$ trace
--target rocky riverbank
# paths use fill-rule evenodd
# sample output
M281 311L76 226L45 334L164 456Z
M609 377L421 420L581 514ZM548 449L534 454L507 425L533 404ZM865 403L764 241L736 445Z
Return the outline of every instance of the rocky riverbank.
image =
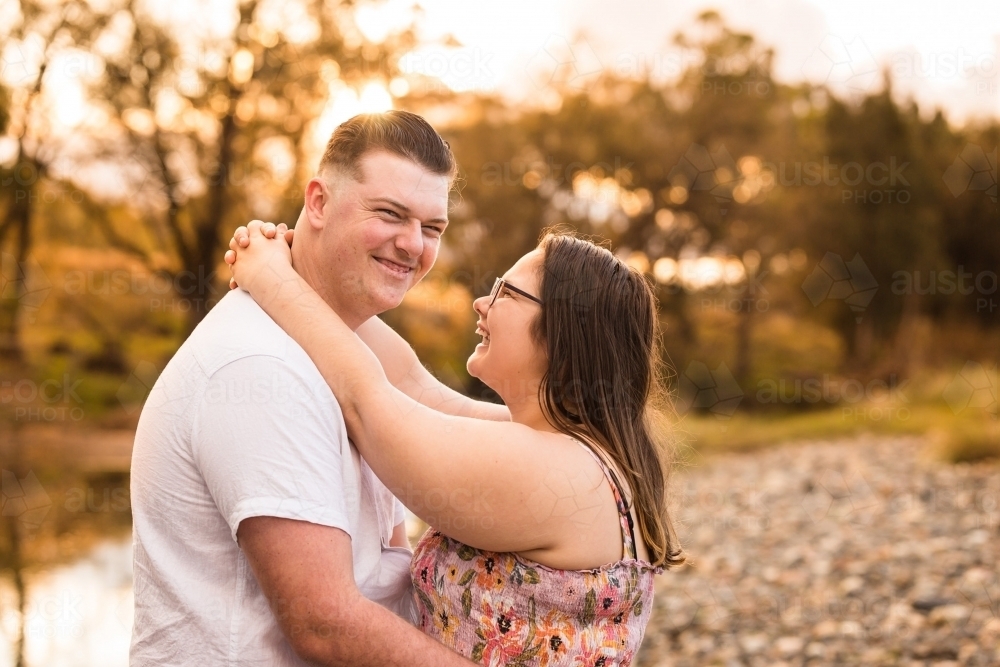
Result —
M810 444L702 459L673 476L678 531L692 564L659 577L654 612L638 662L641 667L679 666L888 665L1000 665L1000 464L950 465L923 460L920 439L860 440Z

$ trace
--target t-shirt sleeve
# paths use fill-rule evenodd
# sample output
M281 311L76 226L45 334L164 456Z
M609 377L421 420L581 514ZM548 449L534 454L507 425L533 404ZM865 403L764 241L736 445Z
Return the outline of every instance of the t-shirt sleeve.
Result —
M234 541L241 521L256 515L299 520L340 529L350 534L344 494L341 456L342 420L340 409L333 395L318 373L311 377L279 358L260 355L243 358L225 366L213 374L196 409L193 438L193 455L217 507L229 525Z
M394 517L393 526L396 526L402 523L406 520L406 509L399 499L395 497L394 502Z

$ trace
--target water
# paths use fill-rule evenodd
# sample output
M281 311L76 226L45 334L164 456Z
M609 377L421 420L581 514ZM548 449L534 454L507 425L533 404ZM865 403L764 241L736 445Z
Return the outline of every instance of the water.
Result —
M88 553L69 564L26 575L27 601L25 608L25 656L27 667L127 667L133 614L131 537L123 536L102 541ZM14 666L14 641L18 624L13 587L5 580L0 596L0 666Z

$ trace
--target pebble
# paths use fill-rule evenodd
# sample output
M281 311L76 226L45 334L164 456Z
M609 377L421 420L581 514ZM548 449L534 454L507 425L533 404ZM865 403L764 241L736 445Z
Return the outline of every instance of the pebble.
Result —
M933 462L920 455L926 444L918 437L880 438L861 436L853 440L818 442L701 459L671 476L673 518L690 564L657 577L654 609L636 665L640 667L696 667L710 665L999 665L1000 659L1000 464L990 463L950 465Z

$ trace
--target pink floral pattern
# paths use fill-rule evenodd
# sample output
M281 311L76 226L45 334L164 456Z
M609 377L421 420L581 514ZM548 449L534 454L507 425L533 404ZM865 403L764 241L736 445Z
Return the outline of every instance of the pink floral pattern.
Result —
M431 528L416 547L411 569L422 630L472 660L486 666L550 667L563 666L596 667L625 667L630 665L639 647L652 608L654 575L663 571L635 558L623 502L617 489L612 485L619 508L625 545L625 559L593 570L558 570L530 561L512 553L498 553L479 550L447 537Z

